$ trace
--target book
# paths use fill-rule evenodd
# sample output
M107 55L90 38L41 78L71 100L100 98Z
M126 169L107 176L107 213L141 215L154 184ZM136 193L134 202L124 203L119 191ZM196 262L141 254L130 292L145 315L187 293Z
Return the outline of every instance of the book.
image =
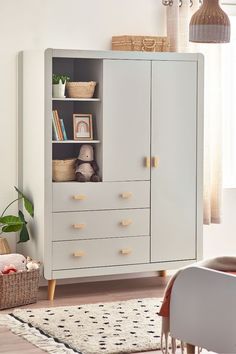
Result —
M64 140L63 137L63 136L62 132L59 118L57 110L54 110L53 113L54 114L54 118L56 125L58 137L59 139L57 140L61 141Z
M63 119L60 119L60 122L63 135L64 140L68 140L66 132L64 123Z
M58 141L59 139L58 135L55 121L54 116L54 114L52 114L52 124L53 128L52 133L53 131L53 140L54 140Z

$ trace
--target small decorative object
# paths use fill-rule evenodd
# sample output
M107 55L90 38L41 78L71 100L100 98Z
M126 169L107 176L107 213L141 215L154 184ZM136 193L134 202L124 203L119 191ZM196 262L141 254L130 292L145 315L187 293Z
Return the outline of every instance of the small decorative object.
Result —
M74 140L92 140L93 138L92 118L92 115L90 114L73 114L73 124L74 136Z
M0 255L7 254L11 253L11 252L8 242L6 238L1 238L0 236Z
M26 259L23 255L19 254L6 254L4 255L0 255L0 272L3 272L5 267L11 265L9 264L13 264L15 268L19 271L25 271L26 269L26 263L27 263Z
M10 266L5 266L2 272L0 273L5 274L9 274L16 273L17 271L16 267L12 264L8 265Z
M30 257L27 257L26 262L27 260L26 266L27 270L35 270L39 269L41 262L34 260Z
M76 172L76 180L79 182L84 182L88 181L95 182L99 182L100 178L97 173L99 169L97 164L95 160L94 159L94 153L92 145L87 144L83 144L80 149L80 152L77 160L75 165L76 167L75 174Z
M53 82L53 98L64 98L65 96L65 90L66 84L70 78L69 76L58 74L53 74L52 80Z
M53 181L58 182L74 181L75 179L75 169L74 169L76 158L70 158L72 159L58 160L53 160L52 165L52 177Z
M113 36L112 39L112 50L127 51L137 51L160 52L169 52L170 50L170 42L168 38L167 37L149 36L139 36L127 35L123 35L121 36Z
M92 98L94 94L94 91L96 86L96 82L92 81L88 82L67 82L66 86L68 95L71 98Z
M225 12L221 9L219 4L219 0L204 0L203 3L199 9L192 17L190 22L189 31L189 41L193 42L206 43L226 43L230 42L230 22L229 18Z
M24 207L28 213L33 219L34 213L34 208L32 203L31 202L18 188L14 187L18 194L18 198L14 200L9 204L7 206L2 213L0 217L0 235L4 233L15 232L20 232L19 243L21 242L25 242L29 240L29 233L27 227L27 222L25 219L23 212L20 209L18 212L18 216L11 215L5 215L5 214L7 210L12 204L21 200L23 201Z

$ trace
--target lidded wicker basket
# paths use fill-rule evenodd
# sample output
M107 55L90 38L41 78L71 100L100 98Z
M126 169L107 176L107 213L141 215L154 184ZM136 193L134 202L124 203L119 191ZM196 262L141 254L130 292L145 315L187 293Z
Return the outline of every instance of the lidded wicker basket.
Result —
M53 160L52 169L52 177L53 181L58 182L62 182L71 181L75 180L75 163L76 159L74 158L70 159L60 160Z
M92 81L88 82L67 82L66 86L68 95L68 97L73 98L91 98L93 97L96 84L96 82Z
M112 39L112 50L125 51L136 51L159 52L169 52L170 50L170 43L169 38L165 37L155 36L139 36L127 35L123 35L121 36L113 36Z
M37 302L38 289L40 274L40 270L38 269L36 270L26 271L9 274L0 275L0 310L1 310L18 306L26 305Z

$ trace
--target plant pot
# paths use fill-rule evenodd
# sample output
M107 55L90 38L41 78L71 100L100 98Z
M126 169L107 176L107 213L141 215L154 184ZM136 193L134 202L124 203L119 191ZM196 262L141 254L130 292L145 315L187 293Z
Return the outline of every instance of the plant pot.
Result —
M65 96L65 90L66 82L63 84L60 79L60 81L59 84L55 84L51 85L53 86L52 92L53 90L52 95L53 93L53 98L64 98Z
M1 238L0 236L0 255L4 254L8 254L11 253L11 252L8 242L6 238Z

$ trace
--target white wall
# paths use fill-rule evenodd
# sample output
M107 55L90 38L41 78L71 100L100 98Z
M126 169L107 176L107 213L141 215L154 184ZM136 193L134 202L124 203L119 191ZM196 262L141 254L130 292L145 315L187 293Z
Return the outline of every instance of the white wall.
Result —
M110 49L111 35L128 34L144 34L149 35L154 34L165 35L165 9L161 4L161 0L19 0L11 0L2 2L0 14L0 30L1 36L0 59L1 68L0 103L0 150L1 154L0 177L0 212L8 202L15 197L13 187L17 182L17 145L16 141L17 137L17 55L20 50L52 47L56 48L99 49ZM224 194L224 224L204 228L204 256L207 257L222 254L236 253L236 190L226 190ZM15 246L15 237L8 237L13 251Z
M0 58L1 77L0 94L0 150L1 154L0 177L0 213L8 202L15 197L13 186L17 184L17 93L17 55L19 51L29 49L46 48L50 47L57 48L80 49L110 49L112 35L127 34L165 35L165 10L159 0L30 0L11 0L2 1L0 15L0 31L1 35ZM8 239L13 250L15 246L15 238L11 235Z

